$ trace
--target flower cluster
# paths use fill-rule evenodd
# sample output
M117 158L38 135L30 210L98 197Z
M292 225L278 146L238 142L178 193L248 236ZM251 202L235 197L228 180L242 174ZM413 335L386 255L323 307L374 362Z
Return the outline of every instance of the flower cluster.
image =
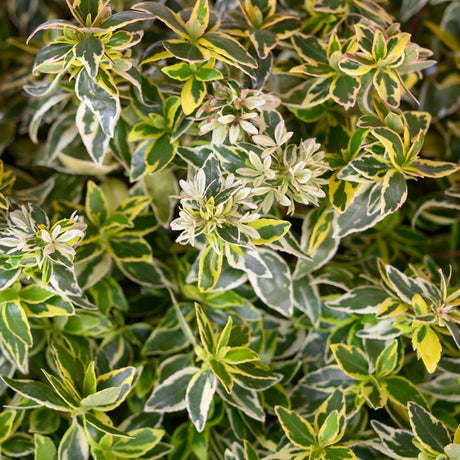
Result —
M283 145L292 137L293 132L287 132L283 121L279 121L272 138L266 134L255 136L253 140L261 147L261 156L249 150L248 154L249 166L237 169L237 173L251 182L254 194L262 197L261 210L266 214L275 202L288 207L287 214L293 214L296 203L319 205L319 199L326 197L322 187L329 182L321 177L330 167L324 159L324 151L319 151L320 145L313 139L305 140L298 145L290 144L284 149Z
M0 231L0 254L12 257L35 258L37 266L41 268L46 258L50 259L54 262L63 263L61 256L70 262L75 254L74 248L85 235L86 225L75 211L69 219L63 219L51 226L49 219L41 209L29 204L28 208L24 206L8 214L7 227Z
M266 94L259 90L243 89L235 81L229 80L226 85L219 82L215 82L213 95L209 97L208 101L199 108L197 115L199 119L205 117L205 119L200 125L200 136L212 131L212 142L217 145L221 145L228 137L231 144L236 142L245 140L248 136L258 135L265 123L259 114L264 111L274 110L280 103L279 98L270 94Z
M233 244L246 243L252 238L260 238L259 233L253 228L249 224L258 220L261 216L256 212L257 206L250 200L251 194L251 188L247 187L243 181L235 180L234 174L230 174L225 178L221 175L210 183L207 179L203 168L198 170L197 174L188 181L181 180L180 184L183 190L180 196L181 202L181 209L179 213L179 217L171 222L171 228L178 231L182 231L177 240L180 243L185 244L189 243L194 247L197 236L204 235L207 241L217 253L221 253L221 246L220 241L227 241Z

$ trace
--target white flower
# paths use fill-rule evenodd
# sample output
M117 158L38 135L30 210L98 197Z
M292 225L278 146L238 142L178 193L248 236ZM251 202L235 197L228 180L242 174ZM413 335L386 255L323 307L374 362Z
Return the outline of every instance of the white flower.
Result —
M264 134L254 136L252 139L256 144L261 146L266 148L262 156L262 159L274 152L289 140L293 136L293 132L288 132L285 127L285 123L282 119L277 125L275 129L274 135L274 139Z
M181 197L185 197L193 199L197 199L203 196L205 192L206 182L206 178L203 169L200 169L194 178L194 179L188 182L184 180L180 180L179 183L184 193Z
M173 230L182 231L176 241L182 244L188 244L195 245L196 236L204 234L209 244L213 245L216 251L220 251L220 243L219 230L227 226L237 227L239 239L243 234L250 238L256 238L259 233L247 224L256 220L261 216L253 211L258 206L251 201L252 189L240 180L235 180L234 174L228 174L225 178L221 176L215 179L220 184L220 188L213 197L206 198L206 189L211 184L206 184L205 172L201 168L194 177L188 181L181 181L180 184L184 192L181 196L181 209L179 213L179 217L172 221L170 225Z
M75 255L75 250L72 246L71 242L75 242L84 237L84 232L79 228L65 230L61 233L62 228L59 224L54 227L51 233L46 229L43 229L40 234L41 238L46 244L43 250L45 256L53 253L56 251L64 255L69 256Z

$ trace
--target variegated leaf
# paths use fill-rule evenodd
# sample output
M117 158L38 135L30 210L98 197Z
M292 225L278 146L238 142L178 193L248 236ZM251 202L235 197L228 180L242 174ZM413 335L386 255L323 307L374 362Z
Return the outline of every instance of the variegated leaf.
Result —
M102 42L92 35L87 35L79 42L77 44L74 49L75 58L79 60L84 67L91 78L95 78L98 72L100 63L105 51L104 45Z
M113 138L116 123L117 123L121 110L119 99L91 80L85 69L82 69L77 76L75 87L77 96L81 102L85 104L95 115L105 135Z
M198 432L202 432L204 430L209 410L216 388L217 380L211 370L203 370L195 374L190 381L187 387L186 394L186 403L188 412L191 420Z
M208 245L201 256L199 262L198 285L201 292L208 292L215 286L219 278L222 269L223 255L216 252L212 246Z
M198 373L199 369L195 367L186 367L176 372L167 378L154 388L153 392L148 399L144 410L148 412L175 412L186 408L186 401L185 399L187 387L193 375Z
M58 460L87 460L89 457L89 446L84 429L77 423L73 422L64 434L60 442L58 450Z
M295 412L280 406L275 406L276 415L277 415L284 432L290 441L295 445L306 449L316 444L316 435L311 424L301 417Z
M294 304L292 278L289 267L283 259L276 253L265 249L257 251L268 268L271 275L271 278L260 277L251 272L248 273L249 280L255 291L261 300L267 305L285 316L292 316Z

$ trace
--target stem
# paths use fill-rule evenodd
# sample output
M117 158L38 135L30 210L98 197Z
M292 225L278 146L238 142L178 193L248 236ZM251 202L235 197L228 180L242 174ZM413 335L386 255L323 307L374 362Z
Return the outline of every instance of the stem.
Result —
M179 324L183 332L193 346L197 346L197 341L185 319L181 311L174 294L171 289L167 287L169 293L176 313Z

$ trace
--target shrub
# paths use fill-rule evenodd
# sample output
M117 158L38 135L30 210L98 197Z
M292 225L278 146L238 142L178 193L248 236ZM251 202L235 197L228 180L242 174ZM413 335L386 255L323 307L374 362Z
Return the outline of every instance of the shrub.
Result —
M367 0L264 0L173 2L106 0L10 0L1 15L0 224L0 363L1 373L0 453L6 459L65 460L134 458L255 460L259 459L460 459L459 401L460 355L460 221L459 154L460 150L459 3L419 0L382 4Z

